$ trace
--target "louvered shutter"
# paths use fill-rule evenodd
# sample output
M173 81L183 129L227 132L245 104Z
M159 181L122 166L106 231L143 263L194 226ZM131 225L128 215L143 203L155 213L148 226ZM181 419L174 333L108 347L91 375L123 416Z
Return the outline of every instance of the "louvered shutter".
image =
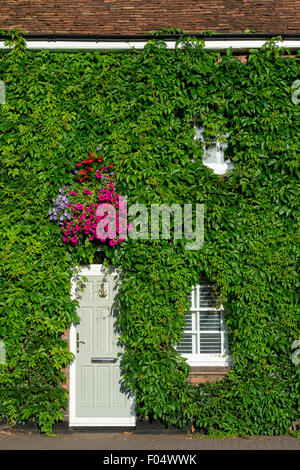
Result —
M225 354L225 338L224 311L223 307L216 309L216 303L217 299L211 286L205 278L201 278L198 286L193 287L191 295L191 310L185 314L185 324L182 342L176 347L180 353L190 355Z

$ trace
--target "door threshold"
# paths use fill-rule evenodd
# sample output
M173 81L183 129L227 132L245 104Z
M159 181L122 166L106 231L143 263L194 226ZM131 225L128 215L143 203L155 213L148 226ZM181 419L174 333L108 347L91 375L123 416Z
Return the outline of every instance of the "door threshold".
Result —
M134 417L130 418L78 418L69 421L69 427L80 427L78 426L85 427L136 427L136 421Z

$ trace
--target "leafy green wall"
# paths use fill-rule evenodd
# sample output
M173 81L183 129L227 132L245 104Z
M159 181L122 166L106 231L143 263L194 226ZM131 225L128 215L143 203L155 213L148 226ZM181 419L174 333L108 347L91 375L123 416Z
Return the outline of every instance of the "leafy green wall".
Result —
M71 266L93 261L96 248L93 244L74 248L66 247L57 229L49 220L48 211L61 186L72 182L74 165L100 144L103 155L115 165L118 193L128 196L128 203L205 203L205 243L200 251L186 251L184 241L152 240L128 240L115 249L106 249L108 262L122 265L124 277L119 298L120 314L118 319L126 349L123 360L126 384L136 392L137 413L162 419L167 425L183 426L191 422L207 432L278 434L287 432L293 421L299 417L299 369L291 360L291 343L300 336L296 312L297 269L298 190L299 108L292 101L292 84L300 73L296 58L269 43L260 50L250 50L246 64L233 56L229 49L225 56L204 50L202 44L186 40L185 47L171 51L158 39L149 42L144 50L110 54L95 52L34 52L25 50L22 37L17 37L15 50L1 51L0 78L6 82L7 102L0 106L1 192L1 262L0 336L6 343L7 363L0 366L0 417L11 422L36 421L44 432L50 433L53 423L62 418L62 408L67 407L68 395L61 385L65 378L61 371L72 358L62 334L76 318L76 302L70 299ZM236 365L224 380L196 388L185 382L189 368L171 345L180 340L185 311L188 306L187 295L201 272L218 285L221 298L226 307L232 354ZM201 119L210 137L226 131L230 132L228 153L236 168L223 179L202 164L202 144L195 140L191 121L195 116Z

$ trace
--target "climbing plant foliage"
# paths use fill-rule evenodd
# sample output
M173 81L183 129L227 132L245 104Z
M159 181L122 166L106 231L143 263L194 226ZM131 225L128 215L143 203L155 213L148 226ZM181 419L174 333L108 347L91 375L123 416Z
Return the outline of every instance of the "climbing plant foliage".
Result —
M123 359L125 384L136 394L136 413L161 420L168 425L182 427L191 423L208 433L276 434L288 432L293 420L299 419L299 368L291 360L291 342L300 338L297 320L297 257L299 150L299 106L292 102L293 82L300 76L296 57L269 41L259 50L250 50L246 61L234 56L229 48L225 55L205 50L201 41L185 37L181 46L171 51L157 35L140 51L132 50L120 53L41 51L26 50L23 35L12 33L14 49L0 51L0 79L6 83L6 104L0 105L1 194L1 258L0 337L6 345L6 364L0 364L0 418L11 423L37 422L43 432L50 433L54 423L62 418L69 401L62 371L73 358L63 334L77 318L77 302L70 297L72 267L94 262L97 246L88 240L85 246L68 247L48 218L48 211L59 188L72 182L74 166L100 144L102 154L115 165L117 192L128 197L128 204L205 204L205 244L200 250L186 250L184 240L128 240L116 248L106 247L106 263L122 266L122 283L117 301L120 310L118 323L125 348ZM202 272L218 287L220 298L226 308L226 318L234 367L222 381L194 387L185 381L190 368L173 347L181 340L185 312L189 307L188 295ZM202 143L196 139L192 121L196 118L202 122L208 140L229 132L227 155L236 167L221 178L202 163Z

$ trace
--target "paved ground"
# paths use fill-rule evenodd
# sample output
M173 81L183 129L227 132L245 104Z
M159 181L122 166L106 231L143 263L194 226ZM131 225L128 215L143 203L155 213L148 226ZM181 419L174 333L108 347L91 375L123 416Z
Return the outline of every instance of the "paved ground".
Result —
M251 450L300 450L300 439L287 436L274 437L260 436L245 438L226 438L212 439L204 438L198 435L191 435L187 433L170 434L166 433L159 433L151 434L130 432L63 432L52 437L47 437L38 433L37 431L29 431L25 432L16 430L12 432L0 429L0 450L124 450L128 451L137 450Z

